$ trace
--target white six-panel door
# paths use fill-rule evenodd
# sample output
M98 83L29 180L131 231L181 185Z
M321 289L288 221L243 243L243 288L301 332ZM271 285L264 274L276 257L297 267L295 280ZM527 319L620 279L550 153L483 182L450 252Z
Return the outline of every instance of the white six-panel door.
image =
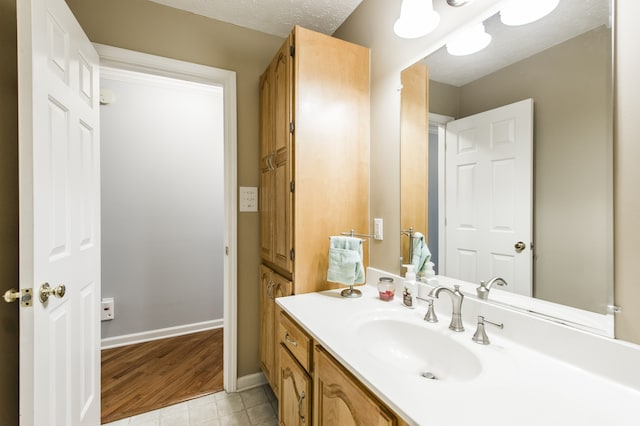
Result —
M32 287L35 295L33 307L21 307L20 324L20 411L21 425L98 425L100 421L100 331L99 324L100 274L100 231L98 55L63 0L27 0L17 2L18 14L20 218L20 289ZM38 297L39 289L45 282L55 289L64 284L67 292L61 297L52 296L43 304Z
M446 142L446 275L475 283L500 275L509 285L501 289L528 296L532 296L532 187L533 99L529 99L447 123ZM516 244L521 243L524 248L516 249Z

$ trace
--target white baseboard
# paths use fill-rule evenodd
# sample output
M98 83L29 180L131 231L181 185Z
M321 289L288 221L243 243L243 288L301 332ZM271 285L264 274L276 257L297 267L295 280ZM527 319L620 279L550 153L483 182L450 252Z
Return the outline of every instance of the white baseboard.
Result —
M206 321L161 329L151 330L143 332L105 338L101 340L101 349L108 349L145 342L194 333L224 327L224 319L218 319L216 320Z
M266 378L262 372L258 372L260 373L256 373L240 377L237 380L237 392L242 391L257 387L266 384L267 382Z

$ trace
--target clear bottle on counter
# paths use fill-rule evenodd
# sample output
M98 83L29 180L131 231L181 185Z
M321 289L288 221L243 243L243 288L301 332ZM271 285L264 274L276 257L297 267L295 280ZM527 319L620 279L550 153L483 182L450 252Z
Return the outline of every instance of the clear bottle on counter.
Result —
M379 294L379 298L384 301L389 301L393 300L395 293L395 286L394 279L390 277L380 277L377 285Z
M405 265L407 270L404 281L403 287L402 302L404 306L410 308L414 308L416 304L416 300L415 298L417 290L416 275L414 271L414 265L410 264Z

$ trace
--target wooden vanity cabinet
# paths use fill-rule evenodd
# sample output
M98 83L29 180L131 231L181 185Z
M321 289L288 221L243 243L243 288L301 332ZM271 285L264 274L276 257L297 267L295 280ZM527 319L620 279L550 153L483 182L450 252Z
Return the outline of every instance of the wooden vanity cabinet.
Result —
M279 424L284 426L299 425L310 425L311 415L312 380L310 376L294 358L282 344L280 347L280 383L279 388L280 392L279 407Z
M279 308L275 302L275 298L292 295L292 285L291 281L287 280L266 266L260 266L260 325L260 361L262 370L264 373L275 394L278 395L278 371L277 340L277 320L279 313Z
M279 371L279 425L309 426L388 425L407 426L404 422L351 374L320 345L314 342L307 332L284 312L280 311L278 319Z
M329 354L321 346L316 345L314 351L314 380L313 425L339 425L343 426L354 425L398 425L399 421L395 414L379 401L356 379Z
M260 191L259 196L261 257L265 263L271 265L283 274L289 276L293 271L293 244L292 240L293 232L291 219L292 193L290 186L291 178L291 152L292 136L289 128L291 121L291 88L292 58L290 54L292 36L288 37L260 79Z
M259 81L260 107L260 184L259 193L261 276L265 267L269 268L271 280L279 279L290 283L290 295L336 288L325 280L328 263L329 237L353 230L358 233L369 233L370 90L369 67L369 49L361 46L296 26L278 51ZM262 368L277 396L279 396L273 368L278 348L273 331L273 292L263 278L261 284L261 317L260 354ZM366 268L368 261L368 244L364 244L363 260Z
M358 233L368 233L371 227L369 221L370 106L369 49L352 43L296 26L260 78L260 183L259 200L260 222L260 252L263 263L294 283L294 293L298 294L336 288L325 280L328 262L329 237L353 230ZM364 262L368 263L368 245L364 244Z
M279 351L279 368L280 372L279 385L280 396L279 403L279 425L311 425L312 379L310 375L312 361L312 341L305 331L301 328L284 313L280 311L278 329Z

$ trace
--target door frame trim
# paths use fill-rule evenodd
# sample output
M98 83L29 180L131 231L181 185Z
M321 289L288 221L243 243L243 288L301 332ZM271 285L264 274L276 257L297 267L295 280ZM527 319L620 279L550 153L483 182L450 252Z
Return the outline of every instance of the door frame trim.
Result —
M100 65L189 81L219 86L223 87L224 119L224 166L225 188L225 246L222 253L225 257L224 266L224 324L223 375L224 389L228 392L237 391L237 188L237 108L236 73L231 71L110 46L94 43L100 58ZM225 256L224 249L229 249Z

